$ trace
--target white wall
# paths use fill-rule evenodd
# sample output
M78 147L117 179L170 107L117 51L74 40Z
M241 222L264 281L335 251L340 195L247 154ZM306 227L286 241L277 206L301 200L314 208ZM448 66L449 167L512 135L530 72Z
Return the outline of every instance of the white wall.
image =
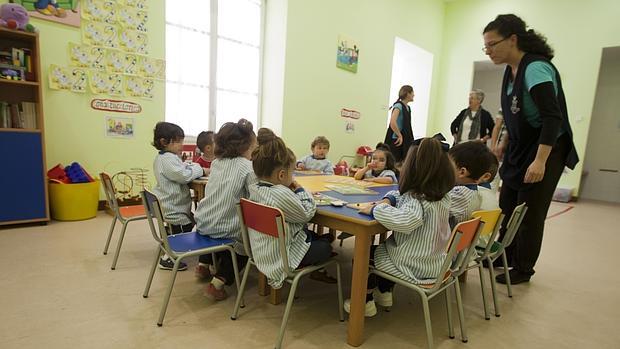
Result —
M501 106L500 97L500 92L503 74L504 71L502 66L499 66L494 69L482 68L476 63L477 68L475 69L473 78L472 89L481 89L485 94L485 98L483 102L483 108L489 111L494 118ZM466 106L467 96L464 96L464 107Z

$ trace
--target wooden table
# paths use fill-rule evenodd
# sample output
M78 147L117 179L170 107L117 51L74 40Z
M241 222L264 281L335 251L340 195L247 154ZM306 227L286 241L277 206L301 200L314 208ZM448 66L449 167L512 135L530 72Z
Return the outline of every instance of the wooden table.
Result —
M388 230L376 221L367 216L359 214L356 210L346 207L318 206L316 213L311 222L334 229L348 232L354 235L355 241L351 288L351 309L349 319L347 335L347 343L353 346L359 346L364 342L363 334L365 317L364 316L365 302L371 240L374 235L386 232ZM346 178L341 176L295 176L297 182L309 191L321 191L330 196L335 197L350 203L376 201L380 199L390 190L397 189L396 185L373 185L370 189L379 193L371 195L345 195L332 191L324 186L331 180Z
M190 189L194 190L194 202L197 204L205 195L205 186L208 182L208 178L206 177L201 177L199 178L194 180L189 183L189 185Z

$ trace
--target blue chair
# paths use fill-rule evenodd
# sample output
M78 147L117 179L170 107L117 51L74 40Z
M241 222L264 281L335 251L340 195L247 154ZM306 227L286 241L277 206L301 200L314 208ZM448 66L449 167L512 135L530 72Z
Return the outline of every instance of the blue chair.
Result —
M145 190L141 193L146 213L148 223L153 236L158 244L152 266L143 295L146 299L161 255L166 254L174 261L174 265L167 290L161 310L157 325L162 326L164 318L170 298L179 266L182 260L188 257L196 256L223 251L228 251L231 253L237 289L239 290L239 275L236 257L233 245L235 241L231 239L214 239L200 234L196 231L187 233L182 233L173 235L169 234L169 224L164 220L161 206L157 197L151 192Z

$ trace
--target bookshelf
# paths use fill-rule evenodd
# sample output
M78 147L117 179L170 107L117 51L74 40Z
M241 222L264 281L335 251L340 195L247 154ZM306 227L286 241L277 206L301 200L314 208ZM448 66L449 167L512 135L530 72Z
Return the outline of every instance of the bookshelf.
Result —
M48 193L46 175L44 122L42 102L39 38L38 34L8 29L0 27L0 160L3 168L0 172L0 225L4 225L39 222L43 223L49 221Z

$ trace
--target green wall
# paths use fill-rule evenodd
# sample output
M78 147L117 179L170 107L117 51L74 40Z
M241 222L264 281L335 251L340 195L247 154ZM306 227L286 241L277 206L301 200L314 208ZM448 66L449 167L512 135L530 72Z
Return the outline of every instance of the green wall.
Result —
M81 31L77 28L31 17L30 21L39 31L40 39L43 99L45 131L46 157L48 169L59 163L67 165L74 161L80 162L91 175L96 175L103 170L113 173L135 167L143 167L151 171L155 150L150 144L152 140L152 132L155 122L164 119L164 82L157 82L154 91L155 98L151 100L127 97L117 98L89 93L81 94L48 89L47 72L50 64L69 66L67 43L72 42L81 43ZM148 28L150 57L165 58L164 43L165 34L164 0L148 0L149 14ZM105 118L109 116L126 116L135 118L135 137L131 139L106 138L105 133ZM142 113L130 114L96 111L89 106L92 98L102 98L121 99L139 103L142 107Z
M556 57L553 61L561 73L577 150L582 161L574 171L564 174L559 186L578 189L596 88L600 62L603 47L620 46L620 22L617 17L620 12L620 3L615 0L571 1L557 0L460 0L447 3L446 7L443 43L443 53L440 68L441 75L439 88L443 92L437 95L437 112L432 121L433 130L447 132L451 121L466 103L466 95L471 87L474 61L489 60L481 51L483 43L481 34L484 26L498 14L507 13L514 13L522 17L529 26L547 36L549 42L556 52Z
M434 71L430 107L431 116L435 108L438 62L443 32L444 5L440 0L388 0L384 1L358 0L320 0L310 1L292 0L288 1L285 74L284 79L282 136L299 158L308 154L312 139L320 134L326 136L331 142L330 158L334 163L342 155L352 155L360 144L373 146L385 136L394 41L394 37L398 36L434 54ZM344 34L356 41L360 48L358 74L336 68L336 48L339 34ZM345 133L345 119L340 117L340 108L354 109L361 113L361 119L355 122L355 132L350 134ZM412 106L415 114L415 101Z

